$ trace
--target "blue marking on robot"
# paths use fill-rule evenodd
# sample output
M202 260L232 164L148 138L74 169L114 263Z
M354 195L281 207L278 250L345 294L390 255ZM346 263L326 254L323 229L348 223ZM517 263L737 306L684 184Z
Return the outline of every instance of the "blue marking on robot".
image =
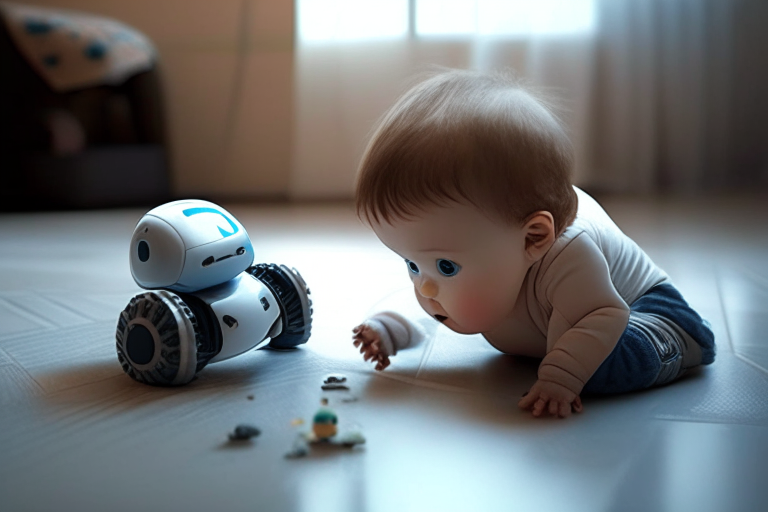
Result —
M187 217L202 213L212 213L217 214L223 217L229 224L233 231L230 232L218 226L217 227L224 238L233 235L239 231L238 226L229 218L221 212L213 208L205 207L197 207L184 210L181 212Z

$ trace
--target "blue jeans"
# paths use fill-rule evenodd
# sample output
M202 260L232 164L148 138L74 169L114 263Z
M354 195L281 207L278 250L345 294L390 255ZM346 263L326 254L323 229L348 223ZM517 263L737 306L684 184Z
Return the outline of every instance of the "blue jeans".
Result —
M614 349L593 375L583 389L583 393L613 394L638 390L667 383L681 376L684 371L659 383L659 377L670 360L683 355L674 349L665 353L660 352L658 341L660 337L648 329L648 322L642 322L644 315L660 317L671 322L690 336L701 349L701 364L711 364L715 358L715 340L708 323L699 316L687 303L675 287L669 284L663 284L653 287L630 306L630 321ZM671 345L686 346L679 338Z

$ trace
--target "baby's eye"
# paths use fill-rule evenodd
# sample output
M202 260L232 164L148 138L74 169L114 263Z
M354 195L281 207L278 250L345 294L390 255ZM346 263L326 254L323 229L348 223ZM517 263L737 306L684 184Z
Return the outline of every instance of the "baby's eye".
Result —
M461 268L461 266L454 262L450 260L444 259L437 259L437 267L440 273L447 277L453 276L457 274Z
M406 259L405 261L410 272L417 275L421 272L420 271L416 263Z

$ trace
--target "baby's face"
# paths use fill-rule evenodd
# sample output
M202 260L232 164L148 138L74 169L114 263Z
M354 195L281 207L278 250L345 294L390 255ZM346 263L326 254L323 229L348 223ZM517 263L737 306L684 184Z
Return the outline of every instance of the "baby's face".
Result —
M372 227L378 237L386 246L405 259L406 269L415 287L417 299L426 312L456 332L464 334L482 333L494 330L511 314L527 271L534 262L526 253L525 233L522 228L503 224L492 220L473 206L460 204L447 207L433 207L411 220L396 219L391 223L374 223Z

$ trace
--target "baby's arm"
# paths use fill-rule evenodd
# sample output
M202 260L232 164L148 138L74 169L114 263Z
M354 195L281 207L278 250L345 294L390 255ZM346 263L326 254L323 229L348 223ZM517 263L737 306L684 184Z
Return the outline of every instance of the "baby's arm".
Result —
M359 348L366 361L373 360L376 364L375 369L379 371L384 370L390 363L389 356L394 356L398 350L414 346L422 341L425 336L424 330L416 323L395 312L385 311L375 315L353 329L353 345Z
M619 295L612 283L607 263L601 251L587 235L583 234L574 239L557 257L542 280L545 295L551 302L553 309L549 324L547 353L539 367L538 379L529 392L518 402L521 408L531 410L534 416L548 414L564 417L569 415L571 411L581 412L582 406L579 396L583 387L604 360L612 351L627 325L630 309Z

